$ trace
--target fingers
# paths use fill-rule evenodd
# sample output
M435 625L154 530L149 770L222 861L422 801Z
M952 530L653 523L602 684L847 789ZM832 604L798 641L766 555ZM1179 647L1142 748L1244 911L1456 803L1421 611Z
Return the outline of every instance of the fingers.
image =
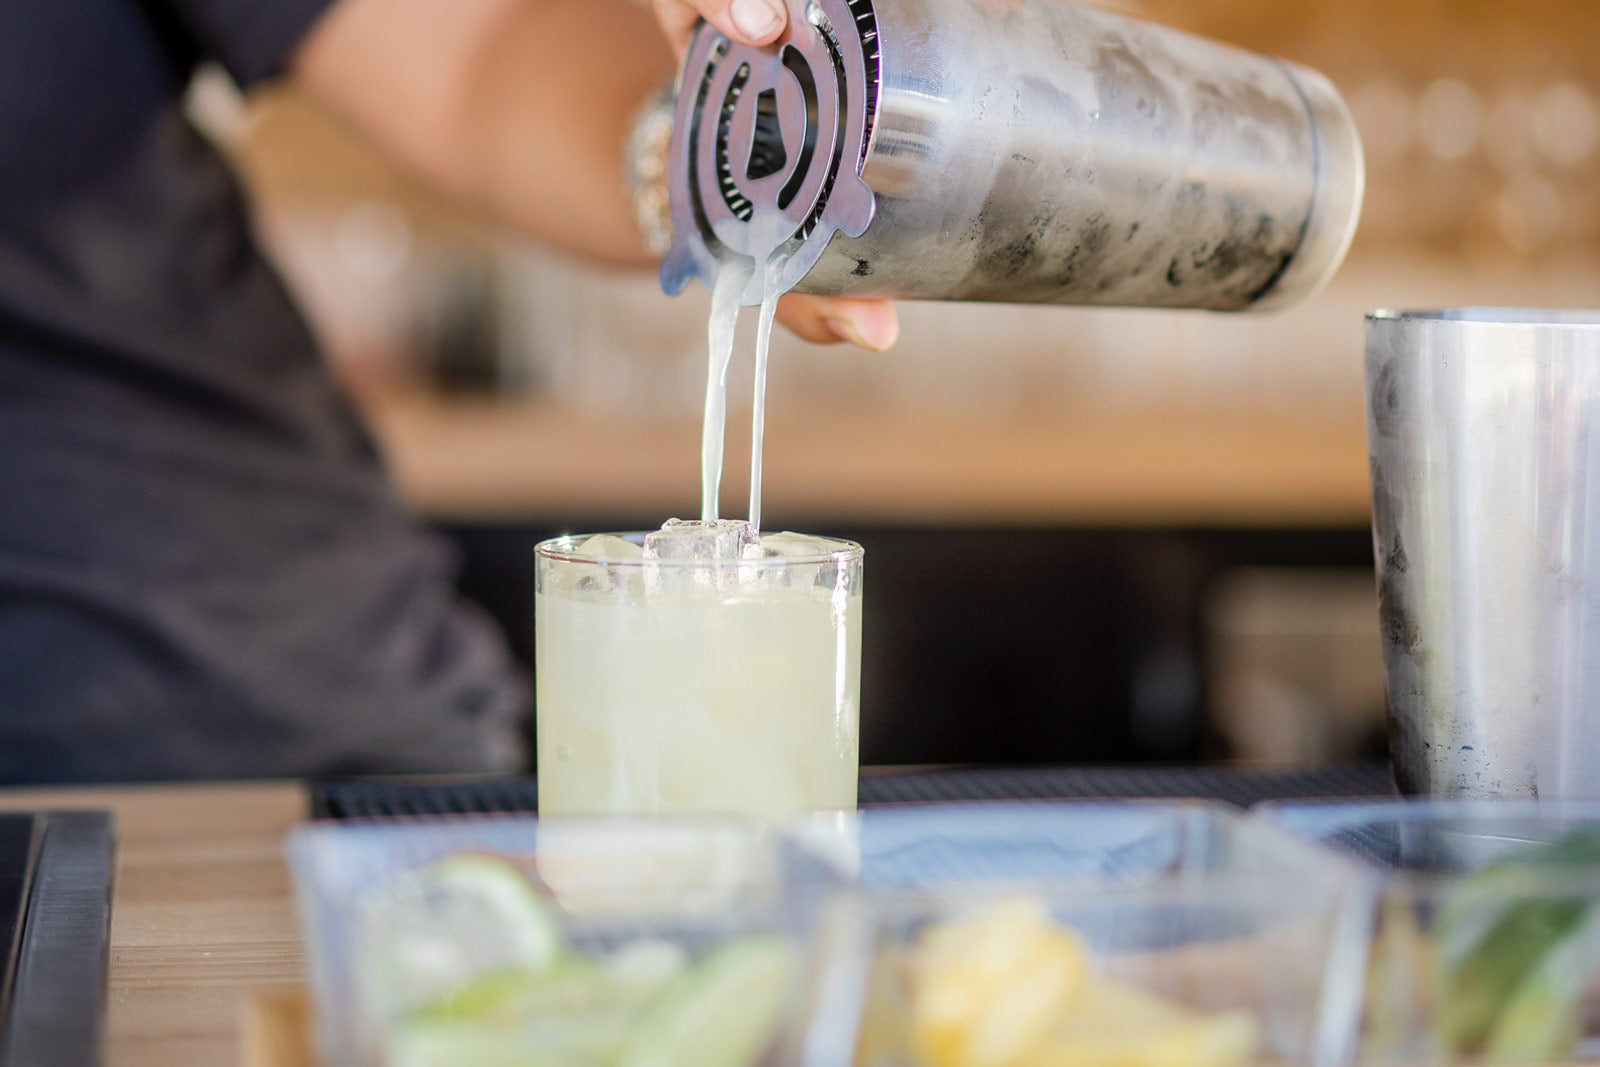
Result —
M892 302L879 300L860 300L790 294L779 300L777 318L788 328L803 339L820 344L846 342L877 351L886 350L895 343L899 332L898 319Z
M790 294L779 302L777 317L793 332L807 341L824 344L846 342L874 350L885 350L894 344L900 330L895 309L889 301L813 297ZM732 40L754 46L769 44L780 36L788 19L784 0L651 0L656 17L681 61L696 23L701 17Z
M782 0L651 0L658 20L681 60L696 22L703 17L721 32L735 41L756 46L771 43L780 35L786 23L786 9Z

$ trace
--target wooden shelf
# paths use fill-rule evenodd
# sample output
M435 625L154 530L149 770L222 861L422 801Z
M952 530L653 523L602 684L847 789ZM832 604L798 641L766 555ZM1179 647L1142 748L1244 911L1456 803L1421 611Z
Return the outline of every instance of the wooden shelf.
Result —
M944 419L896 411L769 411L764 452L764 509L787 519L935 525L1064 525L1295 528L1363 525L1369 514L1366 448L1361 419L1306 419L1191 412L1092 413L993 421ZM453 398L415 392L368 397L366 407L406 498L418 512L435 520L496 522L577 520L598 516L682 516L698 511L699 420L613 417L572 412L529 401ZM741 468L748 453L748 429L737 415L730 420L724 512L742 514L748 484Z

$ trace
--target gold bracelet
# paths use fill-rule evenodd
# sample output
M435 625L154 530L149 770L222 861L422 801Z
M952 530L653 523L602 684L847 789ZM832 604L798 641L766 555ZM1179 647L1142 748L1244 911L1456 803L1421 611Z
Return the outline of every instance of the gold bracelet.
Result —
M624 180L632 205L636 222L648 248L656 255L663 255L672 244L672 228L667 177L668 154L674 119L675 85L670 83L653 92L637 113L626 141L624 155Z

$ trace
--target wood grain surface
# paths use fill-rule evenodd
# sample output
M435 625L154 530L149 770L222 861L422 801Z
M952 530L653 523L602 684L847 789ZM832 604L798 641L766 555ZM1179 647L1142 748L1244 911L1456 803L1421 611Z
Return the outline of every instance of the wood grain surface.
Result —
M213 1067L240 1063L245 1022L256 998L303 988L304 954L282 849L285 832L307 812L303 786L285 783L0 791L0 810L107 809L116 819L116 880L113 899L106 1026L105 1067Z

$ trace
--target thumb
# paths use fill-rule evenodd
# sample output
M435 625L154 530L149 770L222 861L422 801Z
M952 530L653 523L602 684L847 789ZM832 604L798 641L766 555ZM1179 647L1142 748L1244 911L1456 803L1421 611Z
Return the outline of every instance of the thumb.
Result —
M757 46L772 42L780 35L787 21L787 12L782 0L652 0L657 19L681 59L694 26L701 17L730 39L746 44Z

